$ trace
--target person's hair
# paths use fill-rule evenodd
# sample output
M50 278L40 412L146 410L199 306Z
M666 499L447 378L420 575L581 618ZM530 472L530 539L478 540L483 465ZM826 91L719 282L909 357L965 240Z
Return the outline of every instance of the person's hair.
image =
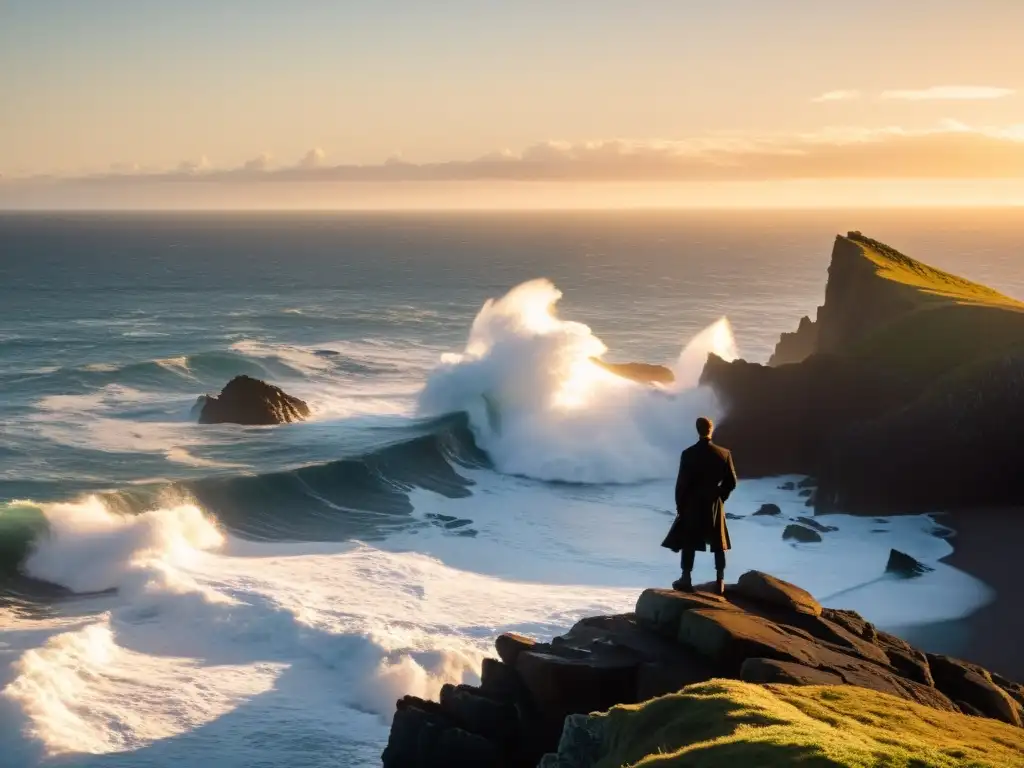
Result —
M700 438L709 438L713 432L714 426L713 422L708 417L701 417L696 420L696 429Z

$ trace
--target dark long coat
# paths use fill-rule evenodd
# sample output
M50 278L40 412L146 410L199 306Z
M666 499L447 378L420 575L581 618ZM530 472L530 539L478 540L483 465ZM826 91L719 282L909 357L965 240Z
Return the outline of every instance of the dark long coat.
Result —
M730 451L714 444L708 439L703 439L682 452L675 490L675 498L677 515L662 545L677 552L683 549L724 551L732 548L726 521L724 503L737 485L737 475Z

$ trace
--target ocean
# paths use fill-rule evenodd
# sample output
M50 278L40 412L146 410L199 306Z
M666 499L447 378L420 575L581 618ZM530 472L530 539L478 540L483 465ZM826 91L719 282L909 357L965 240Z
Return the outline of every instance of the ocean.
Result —
M629 611L642 587L668 584L679 574L675 555L658 546L671 521L673 471L698 414L723 415L713 395L696 385L707 352L764 362L778 337L822 301L833 236L854 228L925 260L1024 298L1024 218L1019 211L763 212L627 212L440 214L14 214L0 216L0 759L3 766L367 766L379 764L395 700L405 693L434 697L443 682L471 682L498 632L556 635L587 614ZM939 562L956 540L929 515L878 518L829 515L822 543L798 544L780 537L789 519L809 513L799 492L779 489L793 477L743 481L728 506L733 543L728 575L757 567L802 585L827 604L856 609L883 627L941 622L966 615L993 597L988 585ZM263 378L310 402L310 421L277 427L199 426L192 409L197 398L242 373ZM645 387L601 374L587 358L672 365L678 382L670 388ZM936 568L922 578L898 582L882 575L893 546ZM781 505L783 518L749 516L767 501ZM712 578L712 562L699 556L697 579Z

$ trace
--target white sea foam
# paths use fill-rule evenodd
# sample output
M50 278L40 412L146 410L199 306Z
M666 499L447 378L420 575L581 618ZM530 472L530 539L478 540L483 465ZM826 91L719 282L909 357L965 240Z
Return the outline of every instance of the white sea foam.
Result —
M97 612L74 623L55 619L46 636L37 629L8 672L0 700L0 735L11 766L34 765L48 755L139 750L138 761L171 764L211 749L223 765L250 765L260 760L301 761L304 748L316 749L317 757L367 766L377 760L395 698L407 693L433 697L444 682L472 681L495 632L508 628L544 634L564 626L582 613L622 609L631 595L620 589L523 583L457 570L427 555L386 551L358 544L305 545L223 542L220 533L193 505L155 509L136 518L120 518L94 498L77 503L42 506L52 529L25 565L28 573L79 590L118 588L120 594L92 599ZM287 737L256 745L246 735L270 731L311 739L306 747Z
M694 387L709 351L731 359L737 354L727 319L720 320L688 344L673 365L678 381L670 389L643 385L613 375L590 361L608 349L583 323L559 319L553 309L562 294L547 280L535 280L518 286L500 299L488 301L475 318L464 353L445 355L420 395L419 410L426 414L468 411L475 435L500 471L546 480L593 483L621 483L668 477L676 465L680 440L691 431L695 417L704 414L717 415L717 406L710 391Z
M463 354L447 356L418 395L422 413L468 410L478 439L501 472L459 469L474 481L472 497L452 500L421 489L411 492L416 527L379 543L272 544L240 541L224 534L193 502L175 499L133 518L113 514L98 497L40 507L51 527L24 565L29 574L83 593L118 590L57 605L57 615L44 620L13 617L0 649L0 738L5 766L36 766L55 754L75 765L90 765L89 755L132 751L125 765L188 765L204 754L224 767L260 764L377 765L395 698L406 693L433 697L444 682L474 681L479 662L502 630L551 637L584 615L629 611L641 587L668 583L678 571L676 556L658 546L671 520L671 475L697 413L718 414L713 397L695 385L708 351L737 355L727 321L719 321L689 343L672 365L677 381L671 388L647 387L614 377L588 361L606 350L586 325L559 320L551 310L560 293L544 280L523 285L480 311ZM875 520L842 516L816 518L837 528L815 545L783 541L783 526L808 511L797 495L768 480L742 483L729 504L732 543L729 574L756 567L803 585L828 604L857 609L879 624L909 624L963 616L992 595L982 583L937 561L951 550L927 515ZM395 371L366 380L345 374L312 347L242 346L235 351L283 360L300 375L287 388L318 406L320 417L412 412L419 372L429 368L428 350L393 343L341 342L321 347ZM112 385L91 395L43 398L33 423L54 439L89 448L164 453L177 463L206 463L189 450L218 432L190 424L168 425L115 418L127 406L146 406L150 394ZM900 581L882 576L890 547L912 554L935 569L920 578ZM457 536L437 525L439 515L465 517L475 536ZM765 501L781 505L780 518L750 516ZM698 579L712 576L710 557L698 559ZM535 478L584 481L549 485Z
M193 450L209 443L208 437L193 424L188 416L191 399L178 396L177 401L181 419L177 421L130 418L133 412L143 409L165 412L172 409L175 403L166 393L142 391L118 384L110 384L93 392L79 395L56 395L43 397L36 404L36 411L26 418L20 429L30 429L43 438L65 446L121 453L161 454L172 462L190 466L228 468L239 467L236 463L214 460L196 455Z

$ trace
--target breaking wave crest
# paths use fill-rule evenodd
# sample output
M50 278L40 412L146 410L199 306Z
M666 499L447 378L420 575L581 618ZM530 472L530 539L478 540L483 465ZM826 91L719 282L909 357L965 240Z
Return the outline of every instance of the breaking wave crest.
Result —
M464 352L445 356L419 396L421 414L466 412L478 443L500 471L542 480L585 483L629 483L669 476L675 467L681 436L689 433L697 416L719 410L710 392L696 385L709 351L734 360L737 351L728 321L723 318L693 339L671 365L676 383L667 387L642 384L619 377L591 361L606 354L607 346L584 324L558 318L554 308L562 294L547 280L535 280L519 286L500 299L487 301L475 319Z

